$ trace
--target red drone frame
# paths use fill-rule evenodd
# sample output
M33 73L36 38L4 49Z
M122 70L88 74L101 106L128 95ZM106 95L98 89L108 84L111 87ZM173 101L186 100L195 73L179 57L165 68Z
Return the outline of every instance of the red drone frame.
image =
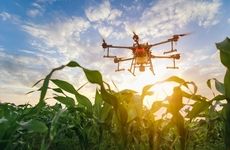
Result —
M131 65L129 69L127 70L130 71L135 77L135 69L138 68L140 72L144 72L145 71L145 67L149 67L153 74L154 74L153 64L152 63L152 59L161 58L173 59L173 66L171 67L167 67L167 69L177 69L175 60L181 59L180 58L180 54L175 52L178 50L174 49L174 44L178 41L180 37L188 35L190 33L182 34L178 34L174 35L170 38L164 41L157 43L150 44L146 43L139 43L139 36L133 32L133 39L134 41L133 46L118 46L108 45L103 38L102 48L107 49L107 54L103 57L108 58L114 58L114 63L116 63L118 64L116 72L126 70L124 69L120 69L120 62L127 61L131 60ZM113 56L109 55L109 52L110 48L119 48L128 49L132 51L133 55L131 58L120 58L116 56ZM157 46L166 43L171 43L171 50L167 51L166 51L162 54L165 54L160 56L154 55L152 54L150 49L155 46ZM175 54L168 55L164 55L169 53L173 53Z

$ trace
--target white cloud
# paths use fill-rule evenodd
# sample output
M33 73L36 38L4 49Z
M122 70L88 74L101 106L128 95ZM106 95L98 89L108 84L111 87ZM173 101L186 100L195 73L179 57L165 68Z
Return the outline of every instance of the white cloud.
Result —
M122 15L122 11L121 11L117 9L112 9L110 12L110 14L108 18L108 20L115 20L116 18L121 16Z
M30 34L37 39L40 39L42 43L44 43L49 49L51 48L55 49L56 48L58 52L67 55L72 58L73 58L78 55L78 53L82 50L81 47L83 43L82 41L80 44L80 35L89 28L89 22L79 17L75 17L68 19L60 20L56 22L45 25L43 25L27 24L22 26L24 30ZM33 43L36 44L42 44L38 42Z
M98 6L99 7L92 6L86 9L85 12L85 13L87 17L90 21L102 21L108 18L110 13L111 9L109 1L105 1Z
M56 0L36 0L36 3L45 4L47 3L50 4L54 3Z
M31 17L35 17L42 14L42 12L38 9L31 9L27 11L27 15Z
M196 22L199 26L206 27L211 26L217 24L218 22L218 18L217 18L221 3L219 0L213 0L209 1L205 0L206 1L192 0L188 1L184 0L177 0L173 1L169 0L165 0L163 1L158 1L155 5L155 3L149 8L145 9L145 10L142 15L141 19L136 22L127 23L127 27L125 28L132 28L140 33L144 35L152 35L156 36L157 33L160 37L160 35L164 35L169 34L178 29L184 27L189 24L187 23Z
M5 21L9 21L15 24L18 24L20 22L19 17L13 14L7 13L9 12L2 11L4 12L0 12L0 20Z
M1 17L3 21L5 21L12 18L12 17L9 13L5 12L1 12L0 14L0 18Z
M4 21L12 21L13 23L17 23L19 20L17 16L9 13L7 12L3 12L5 11L1 12L0 13L0 19L2 19Z
M120 10L116 9L112 9L111 6L110 2L105 0L105 1L96 7L94 6L88 7L85 11L85 13L88 19L93 22L96 21L114 20L118 17L120 17L122 13Z
M45 10L44 5L43 7L40 3L39 5L39 1L38 3L35 2L31 4L32 7L28 10L27 11L27 15L30 17L42 16L42 14L43 14Z
M111 27L101 26L103 27L98 27L98 30L101 36L104 38L108 37L113 31L113 28Z
M66 63L72 59L79 58L82 62L88 63L88 59L84 59L87 57L90 59L94 59L95 55L87 56L94 53L83 54L85 49L88 48L86 41L80 39L81 35L85 31L89 28L89 23L87 20L77 17L71 17L73 18L64 19L51 23L43 25L28 23L21 25L22 29L26 32L31 35L30 41L31 45L31 49L21 50L20 55L8 54L4 49L0 50L0 76L1 80L0 83L2 87L12 92L12 94L21 95L30 90L28 90L33 84L33 83L42 78L53 68L61 65ZM79 81L78 85L84 82L78 80L79 76L74 72L68 73L64 73L60 72L55 74L54 77L58 76L67 80L74 81ZM4 90L0 90L0 96L4 95ZM11 85L13 86L6 86Z
M230 23L230 19L229 17L227 21L228 23L229 25Z
M40 4L36 3L32 3L32 6L38 9L42 9L42 6Z

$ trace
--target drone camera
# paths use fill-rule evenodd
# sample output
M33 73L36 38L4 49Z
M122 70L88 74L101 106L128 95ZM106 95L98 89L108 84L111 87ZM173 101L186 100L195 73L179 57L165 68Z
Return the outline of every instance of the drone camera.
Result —
M144 72L145 70L145 66L141 65L139 68L140 73L141 72Z

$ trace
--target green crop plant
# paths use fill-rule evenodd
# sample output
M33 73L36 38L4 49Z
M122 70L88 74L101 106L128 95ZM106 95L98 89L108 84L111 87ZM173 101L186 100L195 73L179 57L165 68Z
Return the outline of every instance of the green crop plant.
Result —
M215 44L220 51L220 58L222 63L227 69L224 79L224 90L221 91L222 93L225 97L227 101L227 104L225 104L224 109L223 108L225 115L225 141L226 149L230 149L230 39L228 38L226 38L223 42Z

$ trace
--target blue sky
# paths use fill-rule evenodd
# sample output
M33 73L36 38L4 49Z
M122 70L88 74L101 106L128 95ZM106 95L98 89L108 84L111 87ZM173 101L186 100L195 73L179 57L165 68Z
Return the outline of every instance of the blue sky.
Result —
M92 69L96 69L102 72L106 81L109 82L114 81L119 89L131 88L139 91L144 85L153 83L166 78L172 75L177 75L189 80L197 82L201 93L209 94L205 86L207 78L214 78L223 79L225 68L220 64L218 53L215 46L215 42L220 42L230 35L230 0L224 0L132 0L101 0L89 0L85 1L79 0L36 0L32 1L28 0L2 0L0 3L0 100L5 101L19 103L29 102L34 104L38 94L27 95L23 94L31 90L31 86L38 80L44 77L52 68L66 63L71 60L75 60L84 66ZM154 60L155 76L153 76L149 70L144 73L137 73L137 77L133 77L128 71L124 72L115 73L116 66L113 61L103 59L103 50L101 47L101 39L105 38L109 43L127 45L132 44L132 30L140 35L142 41L152 43L167 39L172 35L177 33L192 32L192 35L182 38L177 44L177 48L181 53L182 60L178 61L179 70L168 70L164 68L172 63L169 61ZM61 78L69 81L78 87L86 81L83 75L79 70L64 69L66 70L55 74L55 77ZM129 56L132 54L122 50L117 50L113 53L122 56ZM167 46L153 48L153 54L162 54L161 49L167 48ZM91 93L95 87L87 85L82 92ZM129 63L122 64L125 68L129 67Z

